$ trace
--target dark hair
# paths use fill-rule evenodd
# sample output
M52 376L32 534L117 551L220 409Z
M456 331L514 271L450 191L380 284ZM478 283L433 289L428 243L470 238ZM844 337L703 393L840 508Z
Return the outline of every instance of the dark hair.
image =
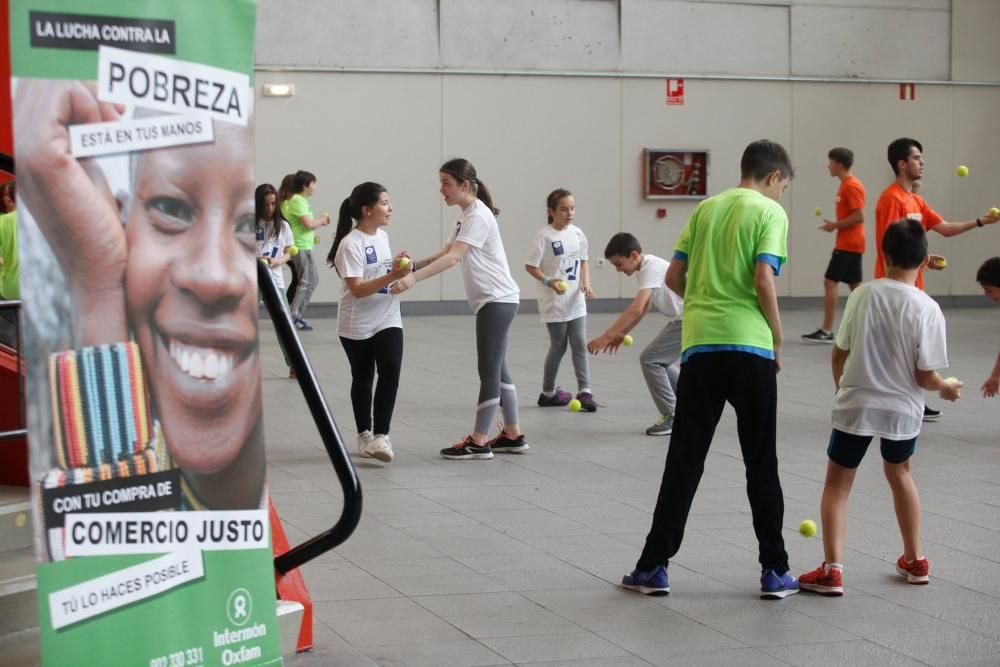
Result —
M567 189L562 188L558 188L549 193L546 201L548 210L555 210L563 198L570 196L572 196L572 192ZM547 219L549 224L553 223L553 218L551 214L547 214Z
M979 268L976 275L976 280L980 285L985 286L1000 287L1000 257L993 257L985 261Z
M612 236L607 245L604 252L605 259L610 259L615 256L629 257L633 251L642 253L642 248L637 238L631 234L626 232L619 232Z
M2 184L0 184L0 203L2 203L2 197L7 196L16 204L16 181L12 180ZM9 211L0 211L0 214L11 212Z
M338 248L342 240L354 227L354 221L360 221L363 215L362 208L375 206L382 194L388 190L378 183L370 182L364 182L353 189L349 197L344 200L340 207L338 221L334 239L327 257L327 265L335 268L335 259Z
M922 154L923 148L919 141L911 138L904 137L895 140L889 144L887 152L887 157L895 175L899 174L898 162L905 161L909 158L912 148L916 147Z
M295 177L295 173L290 173L283 177L278 189L278 197L279 203L286 201L293 196L294 192L293 186Z
M292 189L295 194L300 194L304 189L317 180L316 176L310 172L302 170L298 170L294 175Z
M438 171L447 174L453 178L460 184L467 181L475 194L492 212L495 216L499 216L500 211L494 206L490 192L485 183L478 178L475 168L469 161L461 158L457 158L445 162Z
M268 234L271 238L276 239L280 238L282 228L281 224L283 220L277 205L277 192L272 184L266 183L258 186L255 191L255 212L256 220L260 221L264 221L270 224L271 228ZM265 201L266 195L275 195L275 209L270 218L266 217L264 211Z
M894 267L904 269L914 269L919 267L927 257L927 242L926 233L922 223L915 220L901 219L891 223L887 228L883 236L881 246L883 254L891 263Z
M849 171L853 165L854 157L853 151L847 148L841 147L835 147L828 152L828 159L832 160L836 162Z
M782 176L790 179L794 177L794 172L789 155L786 150L781 144L768 140L759 140L753 142L746 147L741 160L741 178L750 179L756 182L763 182L771 172L778 171Z

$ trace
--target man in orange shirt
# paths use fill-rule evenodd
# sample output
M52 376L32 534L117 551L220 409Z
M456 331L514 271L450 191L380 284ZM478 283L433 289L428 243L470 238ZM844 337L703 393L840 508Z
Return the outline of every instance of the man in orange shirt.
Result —
M824 317L822 326L813 333L802 335L803 340L810 343L832 344L834 340L833 326L838 295L838 283L846 283L852 292L862 281L862 255L865 249L864 215L865 191L862 182L850 172L853 162L853 153L850 149L839 147L830 150L828 154L828 170L831 176L839 178L840 184L836 198L836 221L825 220L819 228L827 232L837 231L835 246L824 277Z
M913 183L923 176L925 162L920 141L905 137L894 140L888 147L887 156L896 178L880 195L875 209L876 227L876 251L875 278L881 278L886 276L881 245L884 232L892 222L905 218L920 221L926 230L932 230L946 237L952 237L978 227L998 222L1000 216L988 212L975 219L962 222L949 222L931 208L923 198L913 192ZM938 255L929 254L926 266L933 270L940 270L945 267L940 263L944 258ZM940 416L940 412L924 406L924 421L934 421ZM924 288L923 270L918 273L915 285L920 289Z

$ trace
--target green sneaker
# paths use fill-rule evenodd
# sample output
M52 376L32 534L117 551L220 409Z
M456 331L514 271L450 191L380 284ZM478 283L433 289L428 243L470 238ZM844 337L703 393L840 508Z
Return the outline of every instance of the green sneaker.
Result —
M658 420L650 427L646 429L646 434L650 436L663 436L672 434L673 420L673 414L662 414Z

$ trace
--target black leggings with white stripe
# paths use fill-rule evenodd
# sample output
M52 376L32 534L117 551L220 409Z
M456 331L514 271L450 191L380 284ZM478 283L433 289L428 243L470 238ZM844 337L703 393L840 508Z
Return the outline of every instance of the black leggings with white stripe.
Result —
M518 309L518 303L502 303L492 302L483 306L476 314L476 338L480 389L474 430L478 433L489 433L498 404L502 404L504 424L518 424L518 410L516 389L506 364L506 355L508 332Z

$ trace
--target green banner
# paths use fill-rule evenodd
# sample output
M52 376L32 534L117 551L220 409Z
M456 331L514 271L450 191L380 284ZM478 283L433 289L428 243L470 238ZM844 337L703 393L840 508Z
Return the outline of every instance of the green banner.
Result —
M266 483L257 312L255 215L252 147L254 2L246 0L12 0L10 8L14 134L17 153L18 219L31 456L43 664L164 666L281 665Z

